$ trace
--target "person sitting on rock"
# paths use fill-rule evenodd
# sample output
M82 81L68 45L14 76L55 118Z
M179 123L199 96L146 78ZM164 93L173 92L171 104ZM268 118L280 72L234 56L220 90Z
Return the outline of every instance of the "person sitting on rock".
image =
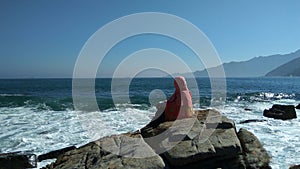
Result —
M179 77L175 77L174 83L175 91L174 93L167 101L165 109L165 120L168 121L173 121L177 119L180 119L192 117L194 113L193 109L192 98L191 94L187 86L187 84L185 78L182 76L177 76Z
M179 77L175 77L174 83L175 91L173 95L166 101L165 101L158 103L157 107L157 111L155 116L153 120L146 126L151 127L156 127L161 123L167 121L174 121L177 119L181 119L186 118L193 117L194 114L192 101L192 97L187 85L185 78L182 76L177 76Z
M186 79L182 76L177 76L179 77L175 77L174 83L175 91L173 95L166 101L165 102L161 102L156 106L158 110L158 114L162 114L159 118L163 118L161 116L163 116L164 120L161 119L161 121L173 121L177 119L192 117L194 113L192 105L192 97L187 86Z

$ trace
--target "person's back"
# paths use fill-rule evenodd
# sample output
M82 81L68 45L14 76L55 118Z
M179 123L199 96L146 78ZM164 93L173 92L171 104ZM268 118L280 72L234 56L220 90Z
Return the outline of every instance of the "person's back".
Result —
M177 119L180 119L192 117L194 113L193 110L192 98L186 83L185 77L179 76L175 78L174 83L175 89L176 89L174 93L167 102L166 104L165 113L165 120L168 121L173 121Z
M155 128L156 127L161 123L167 121L173 121L177 119L181 119L186 118L193 117L194 114L192 101L192 97L189 91L186 82L186 80L181 76L175 78L174 83L175 89L176 89L174 93L167 101L161 102L157 105L157 111L154 118L147 126L147 127L151 127Z

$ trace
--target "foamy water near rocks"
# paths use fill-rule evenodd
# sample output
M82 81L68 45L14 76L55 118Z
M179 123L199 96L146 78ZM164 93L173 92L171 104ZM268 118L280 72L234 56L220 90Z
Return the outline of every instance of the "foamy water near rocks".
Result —
M205 169L220 168L234 169L251 168L269 168L270 157L258 139L250 132L244 129L237 132L233 121L222 115L219 112L212 110L197 111L197 117L195 118L178 120L174 122L164 122L155 127L147 126L136 132L105 137L73 150L65 152L59 155L54 163L46 166L45 169L89 168L168 168L172 169L183 168L201 168ZM151 141L152 137L164 135L168 137L161 137L159 142ZM184 129L184 126L191 127L187 133ZM176 142L175 146L168 147L172 142ZM166 151L160 152L164 147ZM137 138L133 142L131 138ZM132 158L134 157L143 157L141 158ZM181 125L174 125L176 123Z

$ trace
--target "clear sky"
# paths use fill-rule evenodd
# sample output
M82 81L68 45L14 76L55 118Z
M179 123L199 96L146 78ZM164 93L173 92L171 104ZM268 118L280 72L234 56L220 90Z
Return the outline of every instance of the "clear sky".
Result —
M223 62L249 60L251 57L290 53L300 49L300 0L294 0L215 0L153 0L149 1L143 0L126 0L88 1L66 0L61 1L39 0L0 0L0 78L59 77L72 77L74 65L81 49L90 36L106 24L120 17L139 12L162 12L176 15L187 20L195 25L206 34L215 47ZM203 68L191 60L185 58L192 54L182 44L164 37L150 36L134 37L117 45L105 58L98 71L104 75L109 75L124 58L135 51L145 48L159 48L170 51L178 55L188 62L189 67L194 71Z

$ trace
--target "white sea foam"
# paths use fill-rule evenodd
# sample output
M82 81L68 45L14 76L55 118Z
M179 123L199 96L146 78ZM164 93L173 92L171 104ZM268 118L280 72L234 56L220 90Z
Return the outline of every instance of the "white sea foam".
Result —
M109 135L123 133L131 131L132 132L137 130L141 128L151 121L154 113L153 108L149 110L142 110L130 107L122 106L118 106L122 108L120 108L107 110L99 112L79 113L78 117L80 118L80 123L88 137L93 140Z
M273 104L287 104L296 105L300 102L292 99L282 99L268 102L256 102L252 103L246 102L241 101L227 104L222 112L227 116L232 119L237 123L237 128L245 128L250 131L254 133L260 140L266 149L272 157L271 163L271 167L275 169L287 168L294 164L300 164L300 156L298 156L298 152L300 152L300 135L299 131L300 125L300 118L289 120L278 120L270 118L263 117L263 110L266 109L271 108ZM238 122L250 119L263 119L267 121L261 122L248 123L242 124ZM300 117L300 111L296 109L297 117ZM245 109L245 108L250 109L250 111Z
M124 104L115 106L118 107L100 112L91 112L85 113L68 110L64 111L40 110L35 107L26 106L13 108L5 107L0 108L0 141L1 143L0 152L30 151L38 155L72 145L79 146L96 139L110 135L128 132L138 130L148 123L154 116L156 108L152 107L147 110L141 110L141 105L132 105ZM299 132L300 124L300 118L296 119L284 121L267 118L262 116L263 110L272 107L273 104L291 104L295 105L300 102L292 99L282 98L280 100L264 101L257 101L251 102L242 100L239 96L236 100L227 103L224 109L220 111L237 123L237 128L246 128L255 134L261 141L272 157L271 167L276 169L283 168L287 168L293 164L300 164L300 159L297 155L300 150L300 136ZM240 124L238 122L249 119L264 119L267 121L254 123ZM37 164L41 167L54 160L49 160ZM297 110L297 116L300 117L300 112ZM199 107L199 105L194 106Z
M25 94L0 94L0 96L4 97L11 96L25 96Z
M85 113L68 110L68 111L35 110L37 109L34 107L20 107L12 108L4 107L0 108L0 129L0 141L1 145L0 149L0 153L22 151L29 151L38 155L62 148L67 146L74 145L80 146L91 141L105 136L138 130L148 123L154 115L155 109L153 107L148 110L140 110L124 105L117 109L113 109L100 112L93 112ZM52 161L50 160L38 164L38 167L41 167Z

